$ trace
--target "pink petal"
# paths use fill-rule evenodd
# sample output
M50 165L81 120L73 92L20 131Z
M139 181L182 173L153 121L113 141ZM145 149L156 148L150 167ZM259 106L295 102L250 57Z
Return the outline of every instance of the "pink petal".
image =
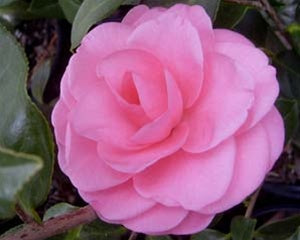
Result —
M149 21L142 24L137 27L129 38L128 43L130 47L144 50L151 53L159 59L160 61L168 70L176 80L183 97L184 106L188 107L192 105L200 93L202 81L202 69L203 59L201 43L196 30L188 21L178 16L175 13L163 14L159 19Z
M249 117L247 121L243 127L243 130L250 128L256 124L271 108L275 100L278 95L279 91L278 83L276 79L276 70L272 67L268 65L268 59L266 55L260 50L254 47L243 44L226 42L220 42L216 44L216 51L225 55L236 61L237 64L242 65L246 68L253 77L255 85L254 92L254 98L253 107L249 111ZM268 90L266 93L266 88Z
M143 196L147 198L152 198L165 205L179 205L188 210L199 210L204 206L222 197L230 183L233 173L235 154L235 144L232 139L226 141L215 148L205 153L197 154L192 154L182 151L176 153L159 161L142 172L134 176L134 185L137 191Z
M149 11L150 11L149 7L148 7L145 5L138 5L130 10L123 19L122 22L122 23L130 25L134 25L143 15Z
M133 111L130 112L126 111L121 107L105 81L99 80L98 84L92 85L93 89L80 99L72 111L72 115L70 118L74 129L81 135L96 141L104 141L121 146L128 146L132 145L129 141L129 137L133 135L140 125L140 114Z
M201 231L207 227L210 224L214 217L214 215L205 215L194 212L189 212L189 213L186 217L179 225L172 229L168 231L170 233L168 234L184 235L189 234L193 234Z
M106 219L114 221L121 221L138 216L142 214L146 211L152 208L156 203L152 200L141 197L134 189L132 185L132 181L127 181L127 182L112 188L106 190L94 192L86 192L80 191L80 194L85 201L91 204L98 214Z
M225 42L242 44L255 47L254 46L253 43L242 35L233 31L226 29L214 29L215 42L225 43Z
M60 94L60 98L65 104L68 109L72 109L72 107L76 104L76 100L75 99L71 93L70 87L69 84L69 72L68 68L69 68L68 66L62 78L61 83Z
M234 206L242 201L255 190L257 189L264 179L269 165L270 158L269 154L268 137L263 127L262 127L260 123L246 132L236 137L237 149L237 153L235 162L234 173L231 183L227 191L221 199L203 208L198 212L205 214L213 214L224 211Z
M157 205L152 208L144 213L132 219L127 220L123 222L124 226L136 232L143 232L149 234L159 232L163 232L175 227L187 216L188 213L189 212L179 207L166 207L162 205Z
M148 21L153 20L159 18L162 14L163 13L167 11L167 9L162 7L155 7L150 9L146 12L138 19L132 24L136 27Z
M123 182L127 181L131 176L127 174L118 172L112 169L103 162L99 157L97 153L97 143L95 142L80 136L74 132L74 131L68 124L67 131L66 140L65 159L65 163L60 162L64 171L69 177L72 182L72 184L82 191L95 191L108 188L114 186Z
M253 95L251 83L252 79L246 71L235 64L231 59L219 54L214 53L207 56L205 66L205 79L201 95L193 107L186 111L185 118L192 130L183 149L189 152L202 152L215 146L235 133L247 118L248 113L247 109L251 106L253 99Z
M141 171L147 167L153 164L159 160L179 150L185 142L188 134L188 128L185 124L181 124L175 128L167 139L161 142L147 146L143 148L135 150L129 150L124 148L120 148L118 145L114 146L101 141L98 145L98 153L105 161L108 165L117 170L123 172L133 173Z
M112 54L101 62L98 67L98 77L104 77L109 86L121 96L123 92L128 92L128 83L124 82L124 77L126 73L132 73L132 80L136 88L139 99L139 101L145 112L150 118L155 118L162 114L167 109L167 95L163 69L161 63L152 55L146 52L138 50L123 50Z
M168 96L168 107L167 111L158 118L152 122L143 126L141 129L139 129L131 139L133 142L140 144L145 144L154 143L162 140L168 136L172 130L179 122L181 118L182 112L182 97L176 83L170 74L166 71L167 94Z
M60 99L56 104L52 112L51 119L52 124L54 127L55 137L57 142L63 145L65 145L65 141L66 127L67 126L69 110L63 100Z
M272 107L272 108L268 114L262 119L261 123L265 130L266 130L268 137L270 156L269 170L272 170L271 169L283 150L284 142L284 125L282 117L278 111L275 107Z

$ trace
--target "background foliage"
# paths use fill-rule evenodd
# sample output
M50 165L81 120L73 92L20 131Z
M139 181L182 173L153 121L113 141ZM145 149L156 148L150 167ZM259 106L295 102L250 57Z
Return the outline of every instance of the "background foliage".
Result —
M167 236L155 237L131 234L121 226L109 225L98 220L77 226L61 234L47 239L58 240L129 239L163 240L178 239L207 240L296 240L300 240L300 135L299 127L300 85L300 0L294 0L79 0L0 0L0 217L0 235L4 238L34 221L39 222L44 221L77 211L81 207L85 205L67 179L58 168L55 159L53 138L49 124L49 120L53 106L59 94L59 82L72 51L79 45L82 38L93 26L103 21L120 21L133 6L142 3L151 6L170 6L179 2L202 5L210 15L215 27L234 29L249 38L269 56L271 62L276 68L281 91L280 96L276 104L284 117L286 132L286 143L285 150L274 169L267 177L260 191L238 206L216 217L209 229L192 236Z

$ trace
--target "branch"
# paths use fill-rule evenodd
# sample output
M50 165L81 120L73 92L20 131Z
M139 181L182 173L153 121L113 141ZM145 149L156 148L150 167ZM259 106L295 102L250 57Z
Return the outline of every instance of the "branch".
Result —
M14 232L10 232L0 237L0 240L39 240L48 238L62 233L68 230L80 225L89 223L97 218L97 216L93 209L89 206L87 206L71 212L51 219L46 221L41 224L35 223L26 224L21 228Z
M224 0L227 2L238 3L236 4L244 5L252 7L261 9L262 7L263 9L263 6L261 2L253 0Z

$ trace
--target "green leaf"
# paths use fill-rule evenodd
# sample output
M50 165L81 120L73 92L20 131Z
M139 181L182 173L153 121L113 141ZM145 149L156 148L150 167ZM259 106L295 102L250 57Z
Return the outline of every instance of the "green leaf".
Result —
M296 100L279 98L281 99L277 99L276 105L278 108L282 116L283 116L285 128L285 135L286 141L287 141L293 137L296 133L299 125L299 111L298 104Z
M43 0L45 1L37 0L32 0L31 5L30 3L29 11L37 16L44 18L63 18L64 16L64 14L58 2L58 0Z
M10 22L16 22L16 20L30 20L35 18L37 17L28 11L29 3L24 0L17 0L19 1L14 1L9 4L4 6L0 6L0 15L4 15L7 16Z
M50 186L53 168L53 161L54 149L51 132L47 122L41 113L31 101L26 92L26 83L28 67L26 58L23 51L12 35L5 30L1 25L0 28L0 94L0 110L1 114L0 123L0 146L11 149L17 152L22 152L39 156L43 161L43 169L27 183L19 194L18 201L23 210L32 216L36 217L34 209L46 199Z
M51 65L51 60L49 59L43 62L35 68L31 78L31 91L34 98L41 104L43 104L43 97L44 91L50 75Z
M148 236L147 235L146 240L172 240L172 238L168 236Z
M199 233L192 236L191 239L192 240L225 240L227 239L226 235L222 233L215 230L209 229L207 229Z
M124 0L113 0L115 1L107 0L85 0L80 7L75 17L72 28L71 37L71 49L76 48L80 43L83 36L87 33L91 26L109 16L121 5Z
M247 11L247 7L243 5L235 4L224 2L223 1L220 5L216 19L214 23L214 25L218 28L234 28L242 19Z
M220 2L220 0L146 0L142 2L144 3L151 7L156 6L160 6L169 7L177 3L183 3L191 5L200 5L204 7L207 13L208 13L212 20L214 20L218 10Z
M140 4L141 0L125 0L122 5L136 5Z
M252 240L253 235L256 223L256 220L254 219L246 218L242 216L235 216L231 223L230 229L231 227L231 232L232 240Z
M67 20L71 23L73 23L75 16L82 3L82 0L59 0L59 4Z
M300 240L300 226L299 226L296 232L289 238L286 240Z
M258 240L287 240L287 238L291 237L295 232L300 225L300 215L296 215L296 216L291 217L275 222L271 223L267 225L264 225L257 230L255 234L255 239Z
M298 24L294 23L294 24L289 25L287 29L287 30L290 34L292 38L292 40L294 47L298 54L299 56L300 54L300 24Z
M0 0L0 7L5 6L6 6L13 3L19 1L17 0Z
M14 215L14 206L16 202L17 197L17 193L25 186L23 185L42 168L42 162L40 158L34 155L22 153L18 153L11 150L0 147L0 219L9 218Z
M79 239L82 240L116 240L121 238L119 237L126 233L127 230L123 227L118 225L108 224L103 222L99 220L96 220L91 223L83 226L80 235Z

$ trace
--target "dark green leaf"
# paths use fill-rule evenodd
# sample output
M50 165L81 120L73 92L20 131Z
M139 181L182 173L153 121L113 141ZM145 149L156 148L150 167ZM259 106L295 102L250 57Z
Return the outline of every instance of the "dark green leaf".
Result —
M168 236L148 236L147 235L146 240L172 240L172 238Z
M37 17L29 12L28 11L29 3L24 0L19 0L11 3L11 4L0 7L0 15L5 15L10 17L7 18L11 21L9 22L14 22L17 20L28 20L36 18Z
M17 152L22 152L39 156L43 161L43 169L27 183L19 195L19 203L25 212L34 216L34 208L46 199L50 186L53 167L53 154L54 148L50 129L45 119L38 109L31 101L26 92L26 82L28 69L25 55L23 51L15 40L11 34L10 34L0 26L0 92L0 110L1 114L0 123L0 145L7 148L12 149Z
M290 217L279 221L268 224L269 225L264 225L257 230L255 234L255 239L260 240L285 240L293 235L297 229L300 225L300 215Z
M286 141L287 141L292 138L295 134L298 128L299 122L299 111L297 100L283 99L282 98L277 100L276 105L278 108L282 116L283 116L285 128L285 135Z
M290 34L292 38L292 40L294 47L298 54L299 56L300 54L300 24L291 24L287 29Z
M81 4L82 4L82 0L59 0L59 3L62 10L67 20L71 23L72 23L78 10L79 9Z
M230 229L231 227L231 232L232 240L252 240L253 235L256 223L256 220L254 219L246 218L242 216L235 216L231 223Z
M17 197L17 193L24 187L24 184L42 168L42 162L40 158L34 155L27 154L23 153L19 153L0 147L0 219L9 218L14 215L14 206L16 202Z
M0 7L9 5L10 4L19 1L17 0L0 0Z
M45 1L37 0L32 0L31 5L30 3L29 11L37 16L44 18L63 18L64 16L64 14L58 2L58 0L43 0Z
M42 104L43 102L43 97L44 91L50 75L51 65L51 60L49 59L43 62L35 68L31 78L31 89L33 97L40 103Z
M212 20L214 20L218 10L220 2L220 0L146 0L143 2L151 7L156 6L160 6L169 7L177 3L183 3L191 5L200 5L204 7L206 11L210 16Z
M124 0L113 0L115 1L107 0L85 0L80 7L75 17L72 28L71 37L71 48L73 49L77 47L80 43L83 37L88 31L91 26L102 20L107 17L111 14L121 5Z
M300 240L300 226L299 226L296 232L289 238L286 240Z
M225 234L222 233L214 230L208 229L205 230L199 233L192 236L191 239L192 240L225 240L227 239Z
M123 3L123 5L136 5L140 4L141 0L125 0Z
M214 25L218 28L232 28L236 26L241 20L244 16L247 10L247 7L243 5L235 4L224 2L223 1L220 5L216 19Z

